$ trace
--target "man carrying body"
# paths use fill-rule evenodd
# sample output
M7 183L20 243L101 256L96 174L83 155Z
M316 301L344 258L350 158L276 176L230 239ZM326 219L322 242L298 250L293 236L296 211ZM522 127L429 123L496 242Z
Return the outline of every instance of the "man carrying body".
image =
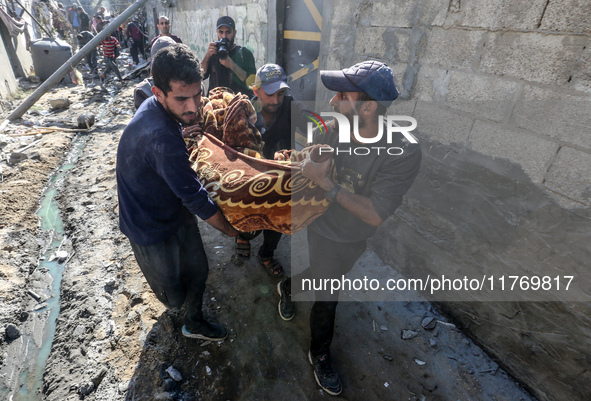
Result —
M156 296L167 308L185 307L184 322L182 333L186 337L221 341L228 334L223 326L204 320L202 309L202 300L208 273L208 262L194 214L231 238L238 234L211 200L192 169L180 125L192 122L202 105L202 73L197 59L186 45L175 44L160 51L153 62L154 95L143 103L121 136L117 157L117 180L120 214L120 229L129 239L137 261L145 277Z
M209 86L208 90L219 87L226 87L231 89L236 93L240 92L247 95L250 99L254 95L250 88L254 80L256 69L253 55L249 50L234 43L236 34L235 23L231 17L227 16L223 16L218 19L216 25L216 30L218 41L226 40L227 53L220 52L216 42L210 42L208 49L201 63L203 69L205 74L204 78L209 78Z
M158 27L161 33L157 36L153 38L150 44L150 49L154 45L155 41L164 36L170 37L177 43L182 43L181 38L171 33L170 34L171 25L169 19L165 16L160 16L158 22Z
M253 89L255 96L251 101L257 113L257 120L255 125L261 134L264 143L263 154L267 159L274 159L275 152L284 149L295 149L295 128L298 127L305 131L306 124L303 116L304 106L285 93L290 88L287 82L287 77L282 67L275 64L265 64L257 72ZM279 278L283 276L283 267L273 256L282 234L271 230L263 230L264 241L258 253L259 264L273 277ZM250 242L240 236L236 239L236 255L246 258L250 256ZM292 115L299 120L292 122Z
M306 273L316 280L337 279L348 273L366 248L366 240L376 232L378 226L391 215L401 203L404 195L412 185L420 167L421 153L418 143L399 132L393 132L391 141L387 142L386 127L381 132L378 117L385 115L387 108L398 95L391 68L379 61L366 61L340 71L320 71L322 82L329 89L338 93L329 101L334 110L345 117L351 129L350 143L339 143L339 133L335 119L329 123L329 133L316 133L312 142L326 144L335 149L334 161L338 179L334 182L327 174L330 161L321 163L305 160L301 166L302 174L317 183L324 191L331 204L325 213L307 227L310 268ZM334 332L334 326L338 295L327 291L317 291L310 317L311 342L309 357L318 384L331 395L338 395L342 389L340 379L331 362L330 347ZM295 310L290 295L292 286L289 278L277 285L281 298L279 305L280 314L293 314ZM371 144L372 153L355 152L355 148L371 146L354 138L354 116L358 116L358 136L363 139L376 138L382 132L381 140ZM384 149L394 148L403 150L394 156L384 150L377 152L380 147ZM302 284L300 277L294 277L295 289L301 290Z

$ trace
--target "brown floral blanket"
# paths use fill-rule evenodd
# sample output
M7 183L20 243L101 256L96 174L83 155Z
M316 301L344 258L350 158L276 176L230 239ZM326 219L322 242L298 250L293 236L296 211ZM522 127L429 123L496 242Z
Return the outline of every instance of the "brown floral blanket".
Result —
M276 155L284 161L262 159L262 143L260 134L254 126L256 114L249 100L243 94L233 95L227 92L216 93L207 100L202 118L204 134L196 140L188 140L188 144L191 163L201 182L232 225L237 229L244 232L269 229L287 234L295 233L309 224L327 209L329 202L324 195L324 191L313 182L305 178L299 170L299 162L309 154L313 160L319 162L331 157L325 153L320 156L317 145L299 152L292 150ZM330 174L334 174L333 166Z

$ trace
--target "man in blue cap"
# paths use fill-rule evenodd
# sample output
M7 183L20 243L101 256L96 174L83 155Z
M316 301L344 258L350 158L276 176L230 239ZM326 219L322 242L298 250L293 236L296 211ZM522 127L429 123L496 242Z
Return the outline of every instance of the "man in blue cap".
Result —
M244 93L250 98L254 95L250 88L253 83L256 71L254 57L251 51L234 43L236 35L236 28L234 20L228 16L222 16L217 21L216 26L216 30L218 41L209 43L208 49L201 63L201 66L205 74L204 79L209 78L209 83L208 90L218 87L228 87L236 93Z
M386 127L380 127L384 120L387 109L398 96L392 71L386 64L376 61L366 61L342 70L320 72L321 79L326 88L337 92L330 101L333 110L341 115L340 124L349 123L349 136L346 141L340 141L339 128L336 119L327 123L329 132L316 132L312 142L330 145L335 151L333 157L338 178L334 181L327 173L330 160L319 164L309 160L303 162L301 168L303 175L317 183L324 191L331 204L325 213L307 228L310 268L299 277L294 277L295 291L303 290L301 277L306 276L320 282L326 279L339 279L350 271L366 248L366 241L402 202L403 197L411 186L419 170L421 158L421 151L418 143L411 135L407 136L393 131L391 141L386 134ZM308 356L317 382L328 394L337 395L342 391L341 381L331 362L330 349L333 336L338 293L327 291L317 291L310 317L311 343ZM280 314L295 314L295 309L291 299L291 280L287 279L279 283L278 290L281 297L279 308ZM397 149L391 153L385 149Z
M305 133L306 125L306 120L304 116L304 106L286 93L290 88L287 82L287 77L282 67L276 64L267 64L258 69L256 75L255 82L252 88L255 96L251 101L257 113L257 120L255 125L261 134L264 143L263 154L267 159L273 159L276 151L295 148L295 130L297 126ZM284 276L283 267L279 261L274 258L274 253L283 234L270 230L263 230L264 241L258 253L259 265L265 269L271 277L280 278ZM250 255L250 241L239 235L236 240L236 255L247 259ZM291 317L288 316L283 318L290 321ZM295 120L291 121L293 115Z

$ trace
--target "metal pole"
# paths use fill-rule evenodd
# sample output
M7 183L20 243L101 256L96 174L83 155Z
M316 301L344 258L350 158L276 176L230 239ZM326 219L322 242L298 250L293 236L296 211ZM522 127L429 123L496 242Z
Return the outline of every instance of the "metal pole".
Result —
M0 132L10 122L19 118L43 96L48 91L61 81L65 75L89 53L95 48L106 38L111 34L114 27L117 27L145 4L149 0L137 0L113 21L109 24L81 49L55 72L26 99L25 99L21 105L11 113L0 127Z

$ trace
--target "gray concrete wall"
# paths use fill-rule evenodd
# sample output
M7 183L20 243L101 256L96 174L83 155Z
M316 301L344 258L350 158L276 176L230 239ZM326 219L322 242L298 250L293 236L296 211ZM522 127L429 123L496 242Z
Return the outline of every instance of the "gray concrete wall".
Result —
M162 8L159 2L153 3L153 7L157 7L159 15L166 15L171 21L173 33L181 37L184 43L190 46L200 59L205 55L209 43L217 39L215 23L220 16L229 15L235 20L237 32L236 43L251 50L255 58L257 68L266 63L275 60L275 42L268 39L275 37L275 8L274 3L267 0L250 1L242 0L221 0L217 1L209 0L202 1L194 0L178 0L175 7ZM152 12L148 12L150 18Z
M9 95L17 89L17 83L12 68L0 68L0 97L5 100ZM0 65L7 66L11 65L9 57L3 41L0 41Z
M548 0L402 0L352 1L325 0L320 69L339 69L370 58L385 61L393 68L401 94L389 113L411 115L417 119L424 157L420 174L402 206L381 228L370 244L384 260L409 278L445 275L474 278L507 275L546 275L550 277L574 275L573 288L566 290L480 293L455 291L432 298L541 400L591 400L591 361L588 356L588 345L591 338L591 315L589 287L591 178L591 8L587 2ZM332 95L319 85L317 100L325 103Z

